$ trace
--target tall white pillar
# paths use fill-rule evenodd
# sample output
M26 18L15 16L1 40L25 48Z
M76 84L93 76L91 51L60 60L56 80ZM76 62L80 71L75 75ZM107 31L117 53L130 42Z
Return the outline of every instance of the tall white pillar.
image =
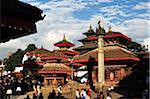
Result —
M98 83L100 84L104 84L105 82L105 73L104 60L104 43L103 36L99 36L98 39Z

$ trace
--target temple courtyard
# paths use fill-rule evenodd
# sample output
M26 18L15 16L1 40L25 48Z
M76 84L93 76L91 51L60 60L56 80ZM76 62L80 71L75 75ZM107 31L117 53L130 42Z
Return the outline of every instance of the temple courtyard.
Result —
M75 93L76 89L82 90L83 89L88 89L89 87L89 86L85 84L81 84L77 82L73 81L70 80L67 85L62 86L62 94L63 98L60 99L75 99ZM57 95L58 91L56 86L48 85L50 86L46 85L48 86L43 86L40 91L41 91L42 94L43 92L44 99L48 99L48 96L51 91L52 93L53 88L56 92L56 96ZM31 91L23 95L18 96L14 96L16 97L12 99L24 99L28 96L26 95L29 95L30 99L32 99L34 91ZM117 93L112 91L111 93L110 91L110 93L112 97L112 99L120 99L122 96L123 98L123 96ZM97 97L99 93L100 92L96 92L92 91L92 95L91 99L97 99ZM106 96L106 92L107 92L105 88L103 91L105 96Z

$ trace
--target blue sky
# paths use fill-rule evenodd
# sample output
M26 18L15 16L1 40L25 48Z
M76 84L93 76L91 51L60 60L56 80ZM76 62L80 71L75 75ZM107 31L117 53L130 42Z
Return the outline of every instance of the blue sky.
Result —
M150 26L149 21L150 17L149 13L150 7L150 2L147 0L19 0L28 3L34 6L36 6L43 10L43 15L46 15L45 19L36 23L38 33L16 39L15 40L11 40L5 43L1 43L0 46L0 58L4 58L8 52L15 52L18 48L25 49L28 44L34 43L37 47L41 47L42 46L47 49L50 50L56 49L57 48L52 45L62 39L64 34L67 35L68 39L72 42L76 44L76 47L81 45L82 44L76 40L78 40L85 37L81 34L87 31L89 27L90 23L93 27L94 30L97 25L97 23L100 19L102 25L106 30L107 31L109 26L111 25L112 26L112 30L115 31L121 32L126 35L132 38L132 40L138 42L142 44L149 45L150 39L149 34L150 36L150 32L148 27Z

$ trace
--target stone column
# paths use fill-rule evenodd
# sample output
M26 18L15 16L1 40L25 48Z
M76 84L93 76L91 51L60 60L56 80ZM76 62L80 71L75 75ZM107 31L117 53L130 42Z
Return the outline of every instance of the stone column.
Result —
M98 39L98 83L100 84L104 84L105 82L105 73L104 60L104 43L103 36L99 36Z

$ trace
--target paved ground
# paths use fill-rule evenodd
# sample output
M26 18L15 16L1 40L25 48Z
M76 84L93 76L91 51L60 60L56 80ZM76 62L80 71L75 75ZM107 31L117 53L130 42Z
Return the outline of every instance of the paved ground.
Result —
M62 90L62 94L65 98L70 99L75 99L75 90L78 88L80 90L83 88L87 89L90 87L84 84L78 84L80 83L70 81L69 83L63 86ZM52 89L55 89L57 94L57 88L54 86L45 86L41 88L41 92L43 93L44 99L48 99L47 98L49 94L49 92L52 92ZM28 95L29 95L31 99L32 99L32 96L34 92L32 91L30 92L26 93L28 94L22 95L20 96L16 98L17 97L13 98L11 99L23 99ZM122 96L116 93L112 92L111 94L113 98L113 99L117 99L118 98ZM97 97L97 94L94 92L92 92L92 98L90 99L93 99ZM104 94L106 94L105 92Z

